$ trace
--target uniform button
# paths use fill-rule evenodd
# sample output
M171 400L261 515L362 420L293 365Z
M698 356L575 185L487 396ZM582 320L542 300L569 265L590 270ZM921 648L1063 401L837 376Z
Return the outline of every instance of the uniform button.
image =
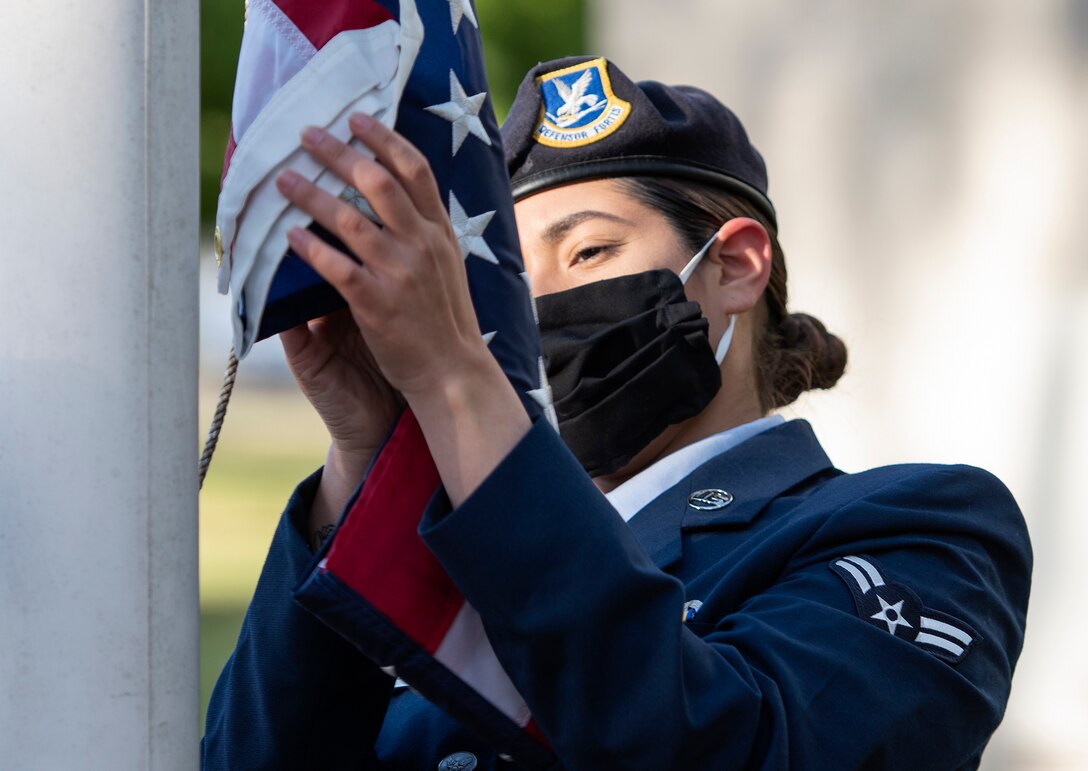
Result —
M438 765L438 771L473 771L477 766L477 759L475 755L469 752L456 752L443 759Z
M712 511L721 509L729 505L733 500L733 495L725 490L717 489L706 489L693 492L688 499L688 505L693 508L700 511Z

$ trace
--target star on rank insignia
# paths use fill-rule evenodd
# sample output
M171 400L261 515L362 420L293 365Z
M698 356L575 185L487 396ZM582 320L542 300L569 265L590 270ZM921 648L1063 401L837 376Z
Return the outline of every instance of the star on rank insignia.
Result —
M895 637L911 642L929 653L952 663L960 662L980 637L967 623L946 614L926 608L916 594L905 586L887 580L886 575L871 557L850 555L833 561L829 566L846 584L850 590L860 617Z

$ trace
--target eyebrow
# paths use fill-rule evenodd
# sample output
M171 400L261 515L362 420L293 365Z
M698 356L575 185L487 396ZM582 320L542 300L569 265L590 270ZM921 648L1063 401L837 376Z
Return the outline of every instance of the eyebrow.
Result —
M542 239L549 244L553 244L561 240L573 229L584 222L593 219L602 219L626 225L634 225L630 221L616 215L605 212L593 210L583 210L569 215L549 225L542 233Z

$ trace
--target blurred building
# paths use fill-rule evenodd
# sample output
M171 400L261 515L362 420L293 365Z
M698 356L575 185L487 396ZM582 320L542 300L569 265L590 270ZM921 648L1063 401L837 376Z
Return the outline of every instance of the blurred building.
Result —
M845 470L902 461L966 462L992 470L1009 485L1027 515L1036 551L1034 590L1027 641L1007 717L984 760L983 768L1088 768L1088 659L1081 650L1088 633L1088 577L1080 561L1088 543L1084 475L1088 468L1088 255L1083 226L1088 194L1088 3L1078 0L920 0L912 3L776 0L742 4L707 0L598 0L591 7L590 40L634 77L697 84L713 91L738 112L767 161L790 273L793 309L811 312L846 339L852 356L848 373L834 391L809 398L794 411L813 421L833 459Z

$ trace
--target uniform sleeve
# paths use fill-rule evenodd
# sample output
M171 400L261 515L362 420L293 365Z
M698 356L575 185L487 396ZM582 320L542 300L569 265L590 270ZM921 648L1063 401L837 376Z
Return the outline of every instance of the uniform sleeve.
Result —
M319 471L300 484L292 496L278 526L254 596L247 611L236 647L218 680L208 708L205 736L202 743L202 766L205 771L238 771L244 769L362 769L375 766L373 746L389 702L393 681L347 643L295 603L291 591L307 573L313 558L301 534L320 476Z
M496 653L564 766L569 769L898 768L969 768L977 765L979 753L1002 715L1023 633L1031 555L1019 511L1000 483L978 470L906 471L885 480L834 483L838 491L813 495L767 532L746 537L743 548L731 550L737 533L701 533L684 547L722 554L691 586L704 600L697 625L681 623L685 586L657 568L550 429L540 421L477 491L455 511L431 507L420 531L469 602L479 611ZM867 555L898 585L910 587L935 619L967 618L979 641L957 665L863 617L849 585L832 566L849 555Z

